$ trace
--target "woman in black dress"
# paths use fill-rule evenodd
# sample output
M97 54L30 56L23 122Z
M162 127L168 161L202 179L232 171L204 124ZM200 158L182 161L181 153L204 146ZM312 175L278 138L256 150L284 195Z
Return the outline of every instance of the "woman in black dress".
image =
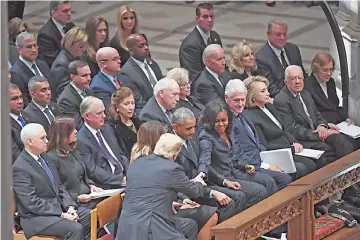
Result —
M113 93L111 98L111 102L108 108L107 115L107 122L113 129L119 145L128 158L130 157L131 150L136 141L137 137L137 132L139 128L142 123L142 121L134 115L135 105L134 94L128 87L122 87Z
M92 192L98 192L103 190L95 186L93 181L87 177L85 165L83 161L88 157L92 157L81 154L76 148L77 132L75 128L75 121L73 118L61 116L54 119L50 126L48 137L49 137L48 148L47 153L50 158L53 159L56 164L60 179L62 183L75 201L79 202L82 207L90 208L90 209L94 208L101 199L92 200L88 194ZM79 199L79 195L84 195Z
M243 80L250 76L254 76L258 75L257 71L257 66L255 61L255 57L252 48L252 46L244 40L240 42L236 44L235 44L231 52L230 70L232 79L238 79Z

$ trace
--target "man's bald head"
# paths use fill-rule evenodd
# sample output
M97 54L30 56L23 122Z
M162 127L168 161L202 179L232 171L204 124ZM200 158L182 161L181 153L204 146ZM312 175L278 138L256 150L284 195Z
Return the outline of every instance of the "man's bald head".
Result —
M100 69L104 71L106 73L113 76L118 72L120 71L120 63L121 63L118 51L114 48L110 47L102 47L97 51L96 56L96 60Z
M132 56L133 57L138 60L143 61L148 57L149 53L148 45L147 41L144 36L145 35L140 34L136 33L138 34L133 34L129 35L126 39L126 44Z

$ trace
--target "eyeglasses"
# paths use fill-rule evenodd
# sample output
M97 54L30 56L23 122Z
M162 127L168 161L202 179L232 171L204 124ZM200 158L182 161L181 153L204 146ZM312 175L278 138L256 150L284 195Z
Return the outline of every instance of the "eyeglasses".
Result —
M121 57L120 56L116 56L118 57L115 57L111 59L110 60L115 62L119 60L120 61L121 61ZM102 59L104 60L99 60L102 61L109 61L109 59Z
M24 46L26 49L31 49L33 48L37 49L38 47L38 45L36 44L33 44Z
M295 76L288 79L292 82L296 82L297 80L302 81L303 81L304 77L303 79L303 76Z
M182 88L187 87L191 87L191 83L189 82L186 83L180 86Z
M325 69L321 68L320 67L320 72L323 73L333 73L334 72L334 68L323 68Z

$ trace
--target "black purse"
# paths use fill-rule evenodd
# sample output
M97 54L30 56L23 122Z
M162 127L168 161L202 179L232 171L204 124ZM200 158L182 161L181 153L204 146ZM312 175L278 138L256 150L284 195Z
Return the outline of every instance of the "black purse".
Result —
M353 227L357 226L357 222L351 214L347 211L343 209L343 202L336 202L330 206L328 210L329 215L335 218L337 218L343 220L346 226L349 227Z
M345 201L358 208L360 208L360 184L358 183L351 186L344 190L344 194L342 195L342 199Z

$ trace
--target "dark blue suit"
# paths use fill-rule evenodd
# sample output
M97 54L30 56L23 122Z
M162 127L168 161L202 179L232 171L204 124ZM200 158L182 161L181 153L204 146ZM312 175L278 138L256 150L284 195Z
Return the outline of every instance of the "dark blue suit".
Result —
M254 165L257 171L267 174L273 177L278 186L279 191L280 190L288 185L292 180L290 175L283 173L271 171L266 169L260 168L261 163L260 152L266 150L264 146L260 144L259 138L257 133L255 127L252 122L249 113L245 110L237 116L239 117L234 117L233 128L232 133L236 140L237 148L239 156L242 160L250 164ZM243 118L250 127L253 134L250 133L242 122L241 118Z

